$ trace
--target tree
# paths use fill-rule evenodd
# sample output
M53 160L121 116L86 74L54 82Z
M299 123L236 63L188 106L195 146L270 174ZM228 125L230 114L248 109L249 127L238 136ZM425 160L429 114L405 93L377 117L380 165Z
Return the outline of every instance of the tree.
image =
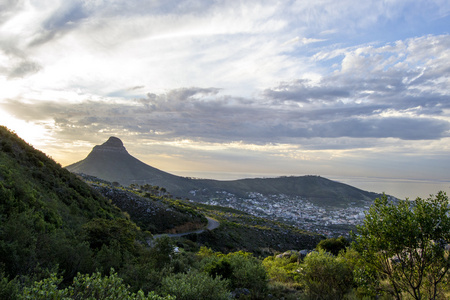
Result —
M358 234L354 236L355 240L354 247L361 255L365 262L368 270L375 270L378 283L377 288L383 289L392 295L397 299L401 299L406 292L415 299L437 299L446 279L450 265L449 253L445 250L445 246L450 239L450 211L448 198L444 192L439 192L437 196L426 199L418 198L414 201L404 200L396 204L383 195L381 199L376 199L374 205L367 211L363 226L358 226ZM387 288L379 284L386 278L389 283Z

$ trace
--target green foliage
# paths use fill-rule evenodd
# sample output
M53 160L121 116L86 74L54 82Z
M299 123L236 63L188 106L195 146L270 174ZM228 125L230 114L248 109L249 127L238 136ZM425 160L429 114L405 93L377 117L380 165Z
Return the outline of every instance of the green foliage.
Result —
M90 244L93 249L100 249L104 245L111 246L114 242L119 243L121 247L130 251L134 250L134 244L139 228L135 224L128 220L122 219L117 219L109 220L96 218L83 225L83 228L86 234L86 239Z
M175 246L173 242L170 238L166 236L163 236L157 239L156 238L155 244L150 251L154 266L157 268L162 268L170 262L174 253L174 248Z
M1 272L0 273L0 299L7 300L12 300L17 299L19 291L19 286L17 278L15 278L11 280L7 277L3 271Z
M323 250L319 250L319 252L312 252L306 256L301 267L301 281L304 286L307 296L311 299L343 299L344 295L350 290L353 285L353 269L351 264L343 256L336 257L329 253Z
M62 278L59 278L53 273L50 278L48 278L38 281L34 282L31 287L25 287L22 293L19 297L19 299L47 300L48 299L55 300L64 299L68 299L69 293L68 289L59 290L58 287L62 282Z
M80 233L81 226L92 218L105 218L114 219L120 217L120 212L105 199L96 193L79 179L44 154L38 151L5 128L0 126L0 261L9 277L38 278L49 270L54 270L58 269L65 274L64 281L71 280L78 271L86 272L90 271L92 253L86 245Z
M340 251L344 250L351 244L343 237L341 236L337 238L330 238L322 240L319 242L316 248L318 250L322 249L336 256L338 255Z
M272 282L279 282L284 284L290 287L296 288L300 288L300 282L301 278L299 269L300 265L299 261L290 259L292 257L283 257L269 256L263 260L263 264L267 271L269 277Z
M227 279L231 279L233 274L233 268L230 262L226 257L223 257L218 260L215 260L205 267L205 271L211 276L215 278L219 276L222 278Z
M45 300L50 299L54 300L65 299L99 299L110 300L117 299L162 300L174 300L173 296L161 297L152 292L146 295L141 291L134 293L130 292L128 286L124 284L122 279L112 270L111 276L103 276L98 272L91 275L83 275L79 274L74 279L71 286L64 288L60 288L62 278L58 278L54 273L48 278L36 282L30 287L25 287L21 295L19 295L19 299L40 299Z
M267 273L261 261L253 256L251 253L241 251L229 253L225 255L219 252L214 252L206 247L202 247L198 255L203 258L204 270L212 276L216 276L216 278L222 278L230 280L230 287L233 289L247 289L251 291L250 298L253 299L258 299L264 296L267 292Z
M204 272L196 271L191 271L187 273L174 274L163 279L161 288L164 294L176 296L176 300L196 300L200 299L209 300L221 300L230 299L230 293L228 289L228 282L219 277L213 278Z
M445 193L439 192L437 197L425 199L418 198L414 201L401 201L397 204L389 201L386 196L376 200L366 215L364 225L358 227L358 233L355 237L354 248L359 252L366 263L365 276L371 279L372 289L381 289L400 299L405 292L415 299L427 298L432 299L439 298L443 287L448 281L447 277L450 266L450 258L448 252L444 250L443 243L450 241L450 210L448 198ZM382 284L385 277L388 281L388 285Z
M265 295L267 291L267 273L260 260L254 257L250 253L240 252L236 252L228 254L230 263L233 268L233 274L231 282L233 288L248 288L251 292L251 299L258 299Z

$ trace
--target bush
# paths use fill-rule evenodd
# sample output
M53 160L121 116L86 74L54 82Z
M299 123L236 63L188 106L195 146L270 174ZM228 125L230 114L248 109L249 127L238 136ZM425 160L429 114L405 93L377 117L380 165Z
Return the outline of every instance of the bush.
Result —
M260 260L254 257L249 253L240 251L228 254L230 263L233 269L233 273L231 281L233 288L237 289L242 288L248 288L251 292L251 299L259 299L266 294L267 290L267 273L265 269Z
M319 252L312 252L305 257L301 270L301 281L305 288L305 291L309 299L328 299L332 300L339 299L343 299L344 295L350 290L353 284L353 269L346 259L342 256L336 257L329 253L323 250L319 250Z
M72 285L63 289L58 288L63 279L56 277L56 274L52 274L49 278L36 282L30 287L25 287L19 299L47 300L48 299L56 300L65 299L118 299L129 300L133 299L146 300L174 300L173 296L161 297L152 292L145 295L141 290L136 293L131 293L128 286L125 285L120 277L112 271L112 275L102 277L101 273L95 273L92 275L83 275L79 274L75 277Z
M251 253L241 251L230 253L226 255L218 252L214 252L206 247L202 247L198 255L202 257L205 264L204 269L206 271L213 276L219 275L226 279L230 280L232 290L247 289L251 292L250 297L252 299L259 299L265 295L268 289L267 282L267 274L266 270L259 259L253 257Z
M17 279L15 277L13 280L9 280L9 278L4 274L6 273L2 272L0 274L0 299L6 300L10 300L17 299L18 291L19 291Z
M340 251L344 250L349 246L349 242L343 237L341 236L337 238L332 238L321 240L318 244L316 248L317 250L321 249L331 253L336 256L338 255Z
M123 219L115 219L111 220L96 218L83 225L83 228L86 235L86 240L89 242L92 249L101 249L103 245L109 246L115 243L119 243L123 249L130 251L135 251L135 241L139 228L131 221Z
M293 262L290 257L282 257L270 256L264 259L263 263L268 273L270 280L274 282L279 282L285 284L290 287L299 288L300 279L300 275L299 270L300 265L297 261Z
M228 289L228 282L220 277L213 278L204 272L196 271L191 271L187 273L174 274L163 279L161 289L164 294L176 296L176 300L196 300L200 299L207 300L221 300L230 299L230 293Z

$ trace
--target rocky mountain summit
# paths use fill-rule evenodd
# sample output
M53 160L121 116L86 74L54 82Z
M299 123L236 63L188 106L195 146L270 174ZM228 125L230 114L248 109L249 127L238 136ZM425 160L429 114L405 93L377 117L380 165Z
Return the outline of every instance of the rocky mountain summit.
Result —
M119 138L115 137L110 137L104 144L95 146L93 149L92 153L101 152L116 152L125 154L129 154L128 153L122 142Z

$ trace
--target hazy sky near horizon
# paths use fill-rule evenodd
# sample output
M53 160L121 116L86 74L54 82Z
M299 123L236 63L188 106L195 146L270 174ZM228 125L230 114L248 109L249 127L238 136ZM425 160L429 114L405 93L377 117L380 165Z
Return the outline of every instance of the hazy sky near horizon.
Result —
M203 0L181 1L135 1L131 0L53 1L2 0L0 4L0 123L17 132L20 136L64 165L83 159L95 145L103 143L110 136L120 137L132 155L153 166L172 173L196 176L215 173L216 178L232 178L259 174L263 176L316 174L324 176L397 178L443 182L450 186L450 2L446 0L423 0L359 1L355 0L279 1L217 1Z

